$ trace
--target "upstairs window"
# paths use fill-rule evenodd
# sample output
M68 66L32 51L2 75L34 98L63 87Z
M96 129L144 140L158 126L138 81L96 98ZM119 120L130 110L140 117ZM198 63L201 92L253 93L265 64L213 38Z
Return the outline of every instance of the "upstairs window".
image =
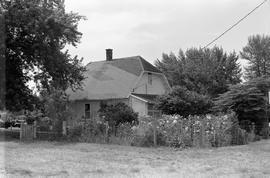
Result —
M88 119L90 118L90 104L85 104L85 118Z
M152 73L148 73L148 84L151 85L152 85Z

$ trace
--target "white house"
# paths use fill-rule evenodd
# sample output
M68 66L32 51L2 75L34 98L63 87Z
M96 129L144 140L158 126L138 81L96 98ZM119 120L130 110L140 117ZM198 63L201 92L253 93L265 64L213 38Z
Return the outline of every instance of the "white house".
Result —
M87 70L85 74L86 78L83 83L83 89L75 91L68 90L67 92L71 101L71 107L73 110L73 120L80 119L83 117L90 119L98 116L98 111L100 108L101 103L114 104L121 102L125 103L141 116L146 115L151 115L151 110L153 106L154 100L158 95L164 94L170 90L169 84L164 74L151 64L141 57L139 56L130 57L114 59L112 57L112 49L106 49L106 61L91 62L86 66Z

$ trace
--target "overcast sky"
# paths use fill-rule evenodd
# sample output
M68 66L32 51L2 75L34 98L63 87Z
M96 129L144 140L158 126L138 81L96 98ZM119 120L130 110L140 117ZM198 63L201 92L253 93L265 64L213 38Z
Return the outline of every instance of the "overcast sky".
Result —
M71 53L80 57L84 57L84 64L92 61L105 60L105 48L112 48L114 58L133 56L140 55L151 63L158 58L161 58L162 53L168 53L172 52L177 53L180 48L186 50L187 48L204 46L249 12L264 0L65 0L66 10L76 12L87 17L87 21L80 21L79 29L83 34L81 41L77 48L69 48ZM234 50L238 53L247 43L248 36L255 34L270 34L270 0L247 18L236 27L216 42L216 46L221 46L228 52Z

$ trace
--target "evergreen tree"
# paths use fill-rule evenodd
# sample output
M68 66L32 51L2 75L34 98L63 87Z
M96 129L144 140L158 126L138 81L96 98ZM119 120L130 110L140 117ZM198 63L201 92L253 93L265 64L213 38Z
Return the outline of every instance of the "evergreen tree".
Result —
M247 79L251 79L259 77L266 76L270 77L270 36L260 35L253 35L255 36L250 36L248 39L248 44L243 48L241 53L240 53L242 58L247 60L249 62L249 66L247 67L246 68L246 77Z
M224 52L222 48L215 47L211 49L198 49L194 48L188 49L185 53L180 49L178 56L172 53L169 55L164 53L161 60L157 60L155 64L167 77L169 81L172 86L177 86L177 85L186 87L189 90L194 91L200 94L208 95L212 98L216 97L220 94L226 92L228 89L229 85L234 84L240 83L241 79L241 71L240 66L237 61L238 57L235 52L230 53L228 54Z

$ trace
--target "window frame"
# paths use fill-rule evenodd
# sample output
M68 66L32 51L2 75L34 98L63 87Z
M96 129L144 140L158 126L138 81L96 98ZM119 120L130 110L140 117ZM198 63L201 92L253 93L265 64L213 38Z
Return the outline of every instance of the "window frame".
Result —
M91 107L90 103L85 103L84 108L84 113L85 119L90 119L91 117Z
M152 85L153 79L152 73L148 72L148 84L151 85Z

